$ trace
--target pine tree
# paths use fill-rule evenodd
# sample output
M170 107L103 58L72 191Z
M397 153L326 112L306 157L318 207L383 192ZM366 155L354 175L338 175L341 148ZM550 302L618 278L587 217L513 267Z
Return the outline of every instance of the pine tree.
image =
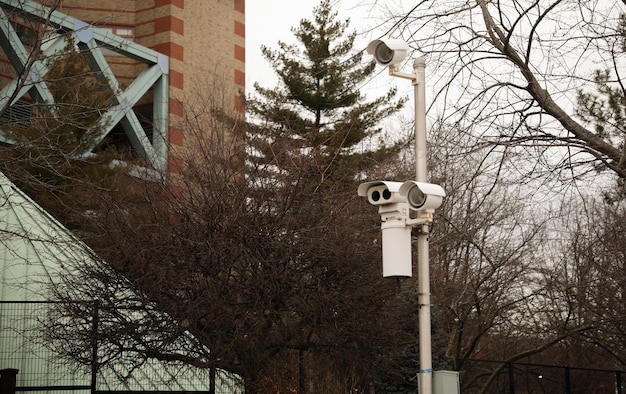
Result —
M312 19L304 19L292 30L297 44L279 43L278 49L261 48L279 78L279 83L272 89L255 84L256 96L248 101L247 106L253 125L247 131L248 154L246 178L251 189L246 199L248 206L259 206L259 212L253 216L276 224L277 229L269 233L267 224L254 226L264 233L272 234L271 240L278 243L270 258L259 263L264 270L281 268L279 276L289 278L286 288L293 289L297 303L281 295L290 310L280 321L289 327L281 332L294 334L273 357L281 367L275 370L269 367L262 373L278 380L288 364L300 392L317 384L336 384L336 392L344 391L352 381L355 388L364 389L371 381L371 371L375 369L374 351L398 332L395 327L372 318L384 309L388 297L394 296L395 288L381 282L377 263L363 263L378 261L372 238L379 233L354 229L376 228L376 217L364 212L356 192L359 178L378 163L391 159L400 147L400 142L384 141L381 121L400 110L406 100L396 98L396 89L390 89L380 97L368 101L358 90L375 72L375 62L364 63L361 52L352 49L357 34L348 32L349 20L340 21L329 0L323 0L314 10ZM267 251L271 244L267 239L258 250Z
M576 103L576 113L583 123L593 129L596 135L600 138L618 143L623 140L626 130L625 122L626 118L626 95L618 74L614 76L611 69L594 69L592 78L593 88L591 92L579 87L577 92ZM617 177L615 188L602 192L604 198L607 202L626 201L626 178ZM619 23L616 29L619 36L619 51L626 52L626 14L620 14ZM626 161L626 156L622 156L621 161Z
M297 27L292 29L298 44L293 46L280 41L277 51L262 46L263 55L271 64L279 78L279 84L273 89L265 88L255 84L257 98L249 101L248 108L261 126L251 135L250 142L256 150L258 158L279 163L280 170L287 171L291 163L300 167L301 161L297 158L306 155L314 159L308 174L321 183L330 178L352 177L373 164L382 160L397 149L399 144L383 141L383 132L379 125L380 121L397 112L406 100L396 98L396 89L389 89L386 94L368 102L358 89L373 74L375 62L363 64L362 53L353 50L356 32L347 33L349 20L339 21L328 0L323 0L314 10L313 20L303 19ZM363 146L369 141L373 141L374 149Z

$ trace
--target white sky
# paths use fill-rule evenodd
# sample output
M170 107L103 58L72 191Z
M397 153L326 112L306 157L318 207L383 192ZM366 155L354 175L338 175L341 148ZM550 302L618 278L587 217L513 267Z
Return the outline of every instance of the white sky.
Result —
M253 82L258 82L265 87L271 88L276 81L273 71L266 60L262 57L260 49L261 45L274 49L278 49L278 41L283 41L289 43L296 43L291 28L298 26L301 19L312 19L313 13L313 8L319 4L320 0L247 0L246 5L246 91L251 94ZM334 10L338 12L339 19L343 20L349 17L350 21L349 31L356 31L360 33L369 27L371 21L368 17L369 7L364 4L363 0L333 0ZM355 43L354 49L359 49L359 46L366 46L369 41L367 37L359 35ZM374 34L382 35L383 31Z

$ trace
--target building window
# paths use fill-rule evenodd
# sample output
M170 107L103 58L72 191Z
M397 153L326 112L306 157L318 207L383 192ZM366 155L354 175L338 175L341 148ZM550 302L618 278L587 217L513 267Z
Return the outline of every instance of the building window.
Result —
M4 126L8 125L20 127L28 127L33 117L33 105L31 102L24 99L19 99L11 106L7 107L0 117L0 126Z
M125 39L132 41L134 41L134 35L135 31L133 27L123 26L98 26L100 28ZM104 55L118 55L117 53L109 49L103 48L102 50Z
M120 37L130 40L134 40L134 29L133 27L123 26L102 26L99 28L101 28L110 32Z

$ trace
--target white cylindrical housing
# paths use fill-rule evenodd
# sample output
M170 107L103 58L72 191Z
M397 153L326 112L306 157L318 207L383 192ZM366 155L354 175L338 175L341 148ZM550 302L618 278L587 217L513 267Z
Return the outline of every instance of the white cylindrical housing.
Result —
M411 227L405 226L404 221L398 220L390 220L381 224L382 236L382 247L383 277L388 278L407 278L412 276L411 232Z

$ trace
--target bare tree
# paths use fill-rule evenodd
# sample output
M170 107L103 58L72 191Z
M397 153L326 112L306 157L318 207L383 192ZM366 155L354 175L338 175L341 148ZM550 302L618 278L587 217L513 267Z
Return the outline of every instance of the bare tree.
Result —
M444 125L432 132L431 143L432 181L443 185L446 190L446 200L436 217L431 238L431 273L434 304L434 330L446 339L435 352L448 361L449 367L464 371L463 389L473 388L480 377L467 361L476 358L501 359L513 354L518 343L518 334L526 334L533 330L542 314L537 308L537 300L544 292L544 287L535 280L545 262L541 249L549 216L533 208L534 204L531 189L510 180L514 169L508 157L491 155L488 160L484 160L484 153L479 151L467 155L463 141ZM523 350L532 349L534 345L529 344ZM495 345L505 341L506 346Z
M559 209L571 196L561 194L561 188L551 193L538 181L520 178L514 155L487 153L477 148L468 153L466 148L471 136L461 134L444 124L435 124L429 135L431 174L431 182L443 185L447 194L443 205L437 212L431 236L431 274L433 297L433 356L436 368L451 368L463 372L462 386L464 390L477 391L493 389L492 384L506 361L543 362L560 359L563 347L582 335L590 335L598 326L591 321L575 323L566 319L572 306L561 304L562 297L554 292L564 291L567 286L555 286L559 269L555 262L561 260L562 244L553 241L561 222L571 214L567 208ZM502 360L501 364L478 364L478 360Z
M624 338L624 310L622 301L624 290L623 271L624 251L620 228L623 216L623 205L594 201L593 196L585 201L563 202L562 215L552 218L549 229L541 241L548 246L542 250L543 262L532 277L537 293L527 304L527 313L515 316L522 322L514 330L492 339L495 347L502 349L493 359L502 361L490 369L484 369L479 392L488 392L507 363L523 360L530 363L564 365L575 368L587 368L591 365L598 369L619 370L625 368L622 353ZM600 374L587 377L588 388L605 382Z
M131 370L153 357L212 369L223 368L241 375L250 391L259 390L262 384L305 388L310 392L324 383L334 391L366 388L371 382L371 372L378 369L375 356L383 346L395 346L404 337L386 317L397 289L380 277L377 217L362 209L364 202L357 197L355 179L340 177L316 190L303 182L316 163L304 154L288 174L276 171L278 158L286 156L279 150L262 164L252 162L241 129L242 122L220 108L220 89L214 86L206 103L189 99L181 129L186 133L186 148L171 151L178 161L180 172L172 174L166 183L129 176L124 169L111 169L111 156L131 162L138 157L119 150L115 134L94 147L91 132L102 138L102 113L115 107L117 90L86 67L90 55L71 40L66 48L49 59L45 75L51 106L37 100L29 109L39 105L42 110L25 125L13 123L3 129L13 142L6 146L2 169L93 248L95 264L86 266L83 261L67 261L68 271L63 284L50 289L67 308L55 310L48 335L62 355L84 363L97 363L99 367L123 365ZM95 342L105 350L95 362L89 349ZM94 310L92 301L98 304L100 329L93 331ZM292 142L288 138L276 142L287 149Z
M407 9L398 5L386 7L388 34L406 38L415 50L426 58L430 77L427 82L434 90L430 114L455 127L458 132L472 135L468 149L486 144L500 146L499 150L519 155L518 165L521 171L535 175L560 174L577 177L593 169L607 169L622 179L626 176L625 131L621 122L600 130L577 113L577 98L581 92L595 92L594 75L599 68L605 77L606 84L621 96L620 106L624 106L624 13L626 9L623 2L565 0L496 2L473 0L469 1L423 1Z
M54 288L59 299L70 301L82 292L89 299L99 299L108 309L119 305L142 309L145 316L155 316L152 311L163 311L168 318L146 318L140 332L132 334L135 323L116 312L117 325L99 334L98 340L114 349L124 346L137 352L137 362L153 357L180 361L206 368L221 368L241 375L249 392L258 392L264 387L299 387L305 391L363 389L371 385L380 349L401 345L407 337L398 327L405 322L388 318L401 303L396 298L397 287L381 278L378 217L363 209L365 203L356 194L356 180L339 179L314 192L302 181L314 157L301 156L301 166L292 166L288 173L273 171L274 162L260 164L246 159L248 154L241 128L245 124L210 106L216 102L210 98L186 109L183 129L192 149L175 152L181 169L164 184L117 176L110 192L96 195L92 212L85 216L81 235L114 270L113 276L101 268L83 268L76 277L68 277L66 285ZM184 354L171 351L172 340L187 333L193 334L197 348ZM72 303L71 316L80 315L89 322L91 312L81 304ZM87 336L71 335L71 328L56 340L86 342ZM127 299L114 291L127 285L138 294ZM85 278L99 278L100 287ZM72 350L66 356L77 357ZM288 139L275 145L289 144Z
M591 328L572 338L571 342L577 350L570 350L568 363L575 364L587 361L611 369L624 369L626 365L622 350L626 345L626 312L623 302L626 290L624 271L626 267L624 233L624 201L608 203L590 198L584 201L566 206L572 212L562 225L561 254L558 258L559 263L552 278L553 298L567 306L562 309L568 312L563 322L578 326L586 326Z

